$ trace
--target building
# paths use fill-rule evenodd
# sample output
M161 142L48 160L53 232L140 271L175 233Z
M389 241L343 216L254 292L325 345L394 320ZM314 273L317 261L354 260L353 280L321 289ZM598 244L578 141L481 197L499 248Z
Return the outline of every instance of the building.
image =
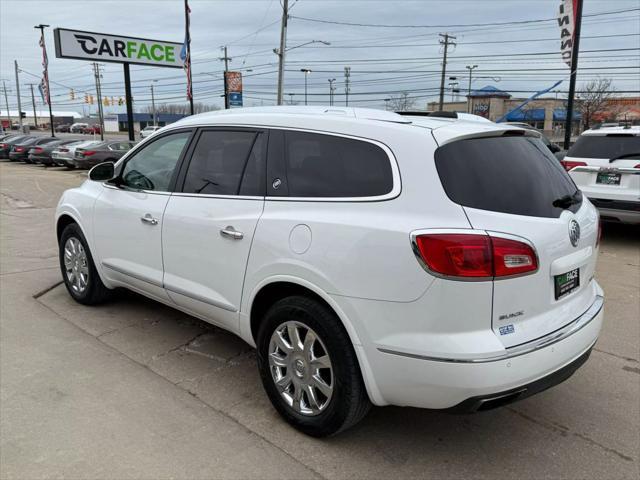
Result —
M118 113L120 114L105 115L104 122L105 128L105 132L124 132L128 131L128 122L126 113ZM134 131L138 132L147 126L154 125L153 116L151 113L133 113L134 127ZM177 121L187 116L183 114L156 113L156 124L159 126L163 126Z
M50 124L49 110L35 110L36 118L34 118L34 113L33 109L28 109L22 108L22 124L30 127L49 128ZM73 123L83 116L76 111L66 111L52 110L54 125L67 124ZM7 116L6 110L0 110L0 121L3 128L10 129L9 121L14 125L19 125L19 114L18 110L9 110L9 115Z
M521 109L514 111L527 98L514 98L507 92L499 89L494 86L489 85L477 90L472 90L466 101L448 102L443 105L443 111L455 111L468 112L496 121L507 115L503 121L516 122L525 122L551 135L564 129L564 123L566 119L566 100L554 98L539 98L531 101ZM580 112L575 112L573 120L575 134L579 133L581 117ZM427 110L438 110L438 102L430 102Z

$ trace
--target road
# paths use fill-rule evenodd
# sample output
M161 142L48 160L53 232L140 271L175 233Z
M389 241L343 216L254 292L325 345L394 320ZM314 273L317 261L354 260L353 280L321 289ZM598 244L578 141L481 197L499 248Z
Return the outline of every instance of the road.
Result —
M605 225L597 275L606 293L605 328L588 363L566 382L536 396L497 410L462 416L409 408L374 408L362 423L337 437L323 440L308 438L287 426L273 410L261 387L252 350L239 339L184 314L126 292L104 307L85 307L72 302L60 282L53 225L54 207L62 190L80 184L86 173L0 162L0 475L1 479L46 477L93 478L466 478L638 478L640 454L640 258L638 229L617 225Z

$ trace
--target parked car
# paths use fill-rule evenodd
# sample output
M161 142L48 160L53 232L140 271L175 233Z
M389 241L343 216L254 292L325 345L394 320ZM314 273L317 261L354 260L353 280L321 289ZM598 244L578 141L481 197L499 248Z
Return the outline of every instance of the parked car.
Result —
M55 137L49 137L37 136L35 137L29 137L20 141L12 146L9 153L9 157L10 161L21 161L27 163L32 163L29 159L29 150L34 147L47 144L59 140Z
M66 145L60 146L53 150L51 156L53 164L70 168L75 168L71 162L74 159L75 151L78 147L83 147L100 144L102 141L90 140L78 140Z
M98 124L93 124L83 129L82 133L87 134L100 134L101 132L101 126Z
M86 123L75 123L71 125L70 129L70 133L83 133L84 129L89 127L90 126Z
M61 270L68 293L79 303L94 305L106 299L117 286L129 288L233 332L257 348L258 369L268 397L282 417L303 432L316 436L335 434L362 419L371 404L474 411L497 407L527 397L565 380L587 360L603 322L603 293L594 277L599 238L599 214L533 132L504 125L457 119L413 119L390 112L365 109L313 107L266 107L202 114L178 121L132 149L118 163L101 163L89 172L90 181L63 194L56 211Z
M12 134L1 141L0 146L0 158L5 159L9 159L9 153L13 145L27 139L33 137L29 136L20 134Z
M161 129L163 127L157 126L146 126L145 128L140 131L140 138L142 139L147 137L151 135Z
M59 140L42 145L32 147L28 152L28 158L31 163L40 164L47 166L55 165L55 161L51 157L53 151L61 147L78 142L80 140L74 139L57 139Z
M71 124L62 124L55 127L55 131L61 133L66 133L70 132Z
M109 161L114 162L120 158L135 145L135 142L125 141L107 141L85 146L81 146L76 149L73 158L67 162L75 168L82 169L88 169L100 163Z
M569 150L562 163L580 189L600 211L600 215L604 220L635 224L640 224L640 127L615 127L593 129L583 132L576 142Z

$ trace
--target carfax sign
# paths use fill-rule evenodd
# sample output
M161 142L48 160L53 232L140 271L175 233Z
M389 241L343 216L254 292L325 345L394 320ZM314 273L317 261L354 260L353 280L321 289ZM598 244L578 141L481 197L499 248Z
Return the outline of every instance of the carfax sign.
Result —
M183 64L180 58L181 43L163 41L113 35L57 28L54 32L56 58L68 58L106 62L111 62L150 65L162 67L182 68Z

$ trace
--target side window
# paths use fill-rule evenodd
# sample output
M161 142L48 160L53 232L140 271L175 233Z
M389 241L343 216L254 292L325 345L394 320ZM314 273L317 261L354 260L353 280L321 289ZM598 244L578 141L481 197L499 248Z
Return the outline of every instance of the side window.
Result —
M167 191L176 165L192 132L181 132L162 137L135 153L124 165L121 176L122 184L130 188L159 191Z
M247 131L238 131L206 130L201 133L191 158L184 182L183 192L220 195L237 195L241 193L245 195L261 195L261 169L263 134Z
M383 149L369 142L330 135L292 131L286 131L285 136L285 148L286 166L289 196L294 197L360 197L379 196L391 192L393 185L393 176L389 157Z

